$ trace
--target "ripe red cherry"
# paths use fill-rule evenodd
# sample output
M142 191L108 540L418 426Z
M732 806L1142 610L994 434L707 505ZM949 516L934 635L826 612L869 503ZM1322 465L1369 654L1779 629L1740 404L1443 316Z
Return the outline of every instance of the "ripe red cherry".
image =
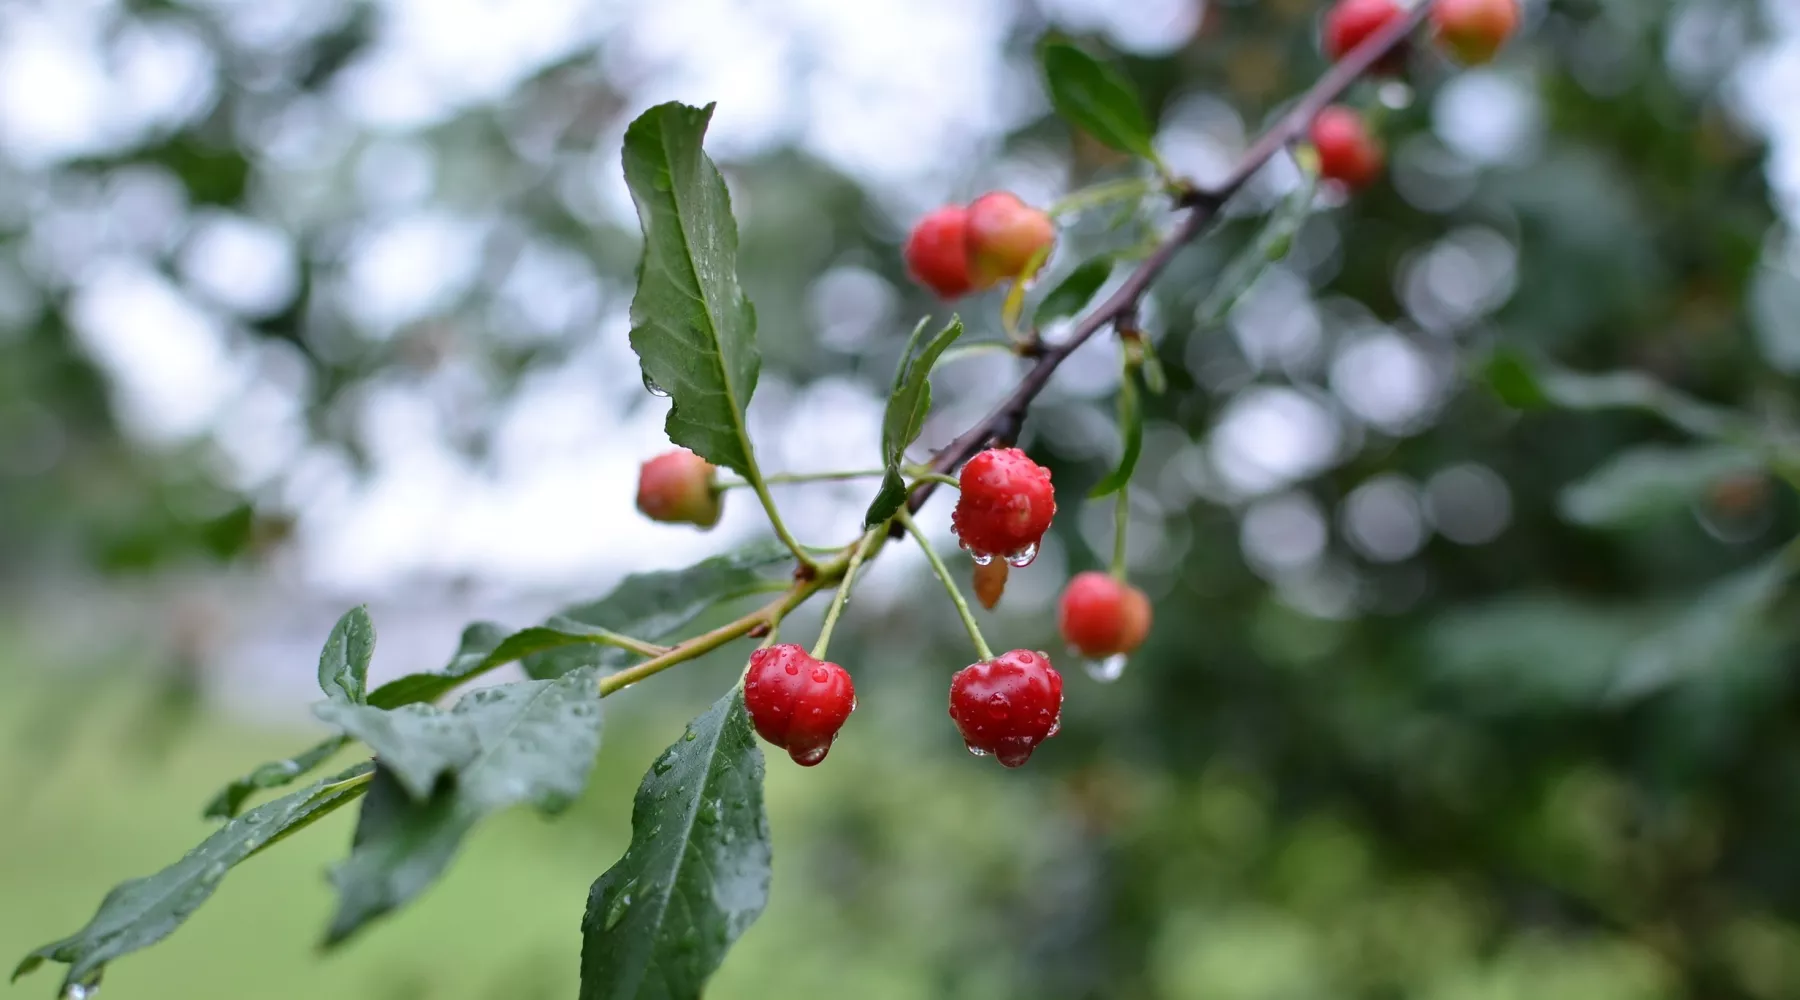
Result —
M970 751L978 755L993 754L1002 765L1011 768L1025 764L1040 743L1059 732L1063 681L1045 654L1016 649L993 659L968 666L952 678L948 710Z
M637 497L637 508L652 520L669 523L687 523L709 529L718 522L722 509L722 500L716 485L716 467L687 449L675 449L652 458L641 466Z
M966 236L971 277L976 289L985 289L1003 280L1032 277L1026 271L1035 256L1053 246L1055 239L1055 228L1048 214L1028 205L1009 192L992 192L977 198L968 207Z
M1031 460L1021 449L1008 448L985 450L966 462L960 473L960 494L952 516L953 528L964 546L979 560L1003 557L1019 567L1030 563L1057 510L1049 471Z
M1361 115L1347 107L1335 105L1322 110L1311 126L1311 140L1319 155L1321 176L1341 183L1353 191L1370 186L1380 175L1386 158L1380 143L1368 130Z
M913 279L946 300L954 299L969 292L972 288L967 242L968 211L961 206L944 206L929 214L915 226L904 248L904 257L908 271Z
M1151 621L1151 608L1148 600L1141 590L1105 573L1089 571L1074 576L1064 591L1059 606L1059 627L1064 640L1084 656L1094 659L1133 652L1147 636Z
M1395 0L1340 0L1325 16L1323 28L1323 49L1329 59L1335 62L1392 21L1406 17L1406 10ZM1404 61L1404 54L1397 49L1380 59L1375 68L1378 72L1396 72Z
M1520 19L1519 0L1434 0L1429 14L1438 43L1466 65L1478 65L1491 61L1500 49L1516 30Z
M851 674L838 664L820 661L796 644L780 644L753 652L745 682L745 705L756 731L769 743L785 749L798 765L811 767L824 760L841 727L857 706Z

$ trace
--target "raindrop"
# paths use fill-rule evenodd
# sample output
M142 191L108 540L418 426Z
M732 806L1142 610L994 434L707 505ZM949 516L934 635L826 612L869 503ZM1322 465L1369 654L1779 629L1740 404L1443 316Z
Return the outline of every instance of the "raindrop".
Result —
M1085 669L1089 676L1099 683L1112 683L1120 679L1126 667L1128 658L1125 654L1116 654L1097 661L1091 660L1085 662Z
M828 681L830 677L829 671L824 666L814 667L811 673L812 680L816 683L824 683Z
M811 709L811 715L817 717L822 715L822 707L815 707Z
M1033 752L1033 747L1026 745L1009 747L1000 751L997 755L998 761L1004 766L1011 768L1019 767L1028 762Z
M858 701L853 695L852 701L850 707L850 711L853 712L857 710L858 706Z
M99 994L99 984L92 984L70 983L61 994L61 1000L91 1000Z
M1008 564L1015 568L1024 568L1029 566L1038 558L1039 549L1038 545L1033 543L1007 557Z
M974 563L978 566L985 566L989 565L993 562L994 557L991 553L971 552L971 557Z
M786 673L790 675L797 675L799 672L798 665L792 662L788 662L785 666Z
M674 767L678 759L677 755L672 750L665 753L654 762L653 767L654 773L659 776L665 774Z
M690 728L685 731L683 739L687 742L694 741L697 737L697 732L691 728ZM755 683L751 682L750 686L754 687Z
M711 799L702 803L697 815L700 822L706 825L715 825L719 822L722 812L722 805L720 799Z
M997 721L1002 721L1008 718L1010 711L1009 701L1004 694L996 692L989 698L989 715Z
M1378 91L1378 99L1385 107L1395 110L1402 110L1413 104L1414 92L1412 87L1402 81L1389 81L1382 84Z
M647 372L642 375L643 384L646 390L653 395L661 397L668 397L672 394L669 391L652 380Z
M973 755L977 757L984 757L989 755L989 751L978 747L972 744L965 743L967 750Z
M623 919L630 907L632 900L628 890L632 883L627 883L626 888L616 892L608 905L604 919L604 929L611 930Z
M1027 666L1031 665L1035 662L1033 654L1028 652L1021 652L1017 657L1019 664Z
M1057 736L1063 726L1059 715L1045 735L1045 739Z
M822 761L828 754L829 746L820 746L789 755L794 761L802 766L812 766Z

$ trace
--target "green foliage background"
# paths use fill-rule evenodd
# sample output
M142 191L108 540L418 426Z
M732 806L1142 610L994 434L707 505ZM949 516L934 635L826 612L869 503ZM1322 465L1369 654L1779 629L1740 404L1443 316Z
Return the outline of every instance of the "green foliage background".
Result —
M1173 570L1151 575L1159 627L1122 682L1104 688L1073 675L1064 731L1016 775L962 756L941 710L945 678L969 654L930 584L883 616L851 611L833 656L856 669L863 710L822 769L769 765L776 876L770 909L724 962L713 996L1372 998L1776 998L1800 995L1800 693L1782 547L1800 528L1788 489L1770 477L1709 494L1721 474L1771 462L1708 450L1645 412L1513 410L1482 382L1517 390L1493 370L1457 387L1431 425L1397 436L1366 428L1344 460L1303 487L1326 512L1384 472L1424 479L1452 464L1480 462L1506 481L1512 518L1497 542L1469 547L1439 537L1397 564L1367 560L1334 532L1329 564L1354 595L1347 612L1323 615L1304 587L1258 576L1240 548L1242 505L1196 501L1141 528L1187 550ZM1300 234L1300 247L1335 247L1337 265L1311 274L1340 339L1361 320L1348 301L1389 322L1407 318L1401 276L1418 254L1457 226L1489 226L1517 247L1516 288L1500 309L1444 340L1404 327L1438 357L1468 369L1494 344L1545 355L1580 371L1639 370L1704 401L1741 411L1754 442L1789 438L1793 327L1746 308L1778 284L1782 225L1764 180L1764 148L1725 111L1721 76L1670 71L1666 46L1699 7L1760 32L1753 4L1564 0L1533 7L1532 31L1502 66L1538 95L1546 120L1536 153L1499 169L1449 168L1472 192L1444 211L1425 210L1384 185ZM347 812L244 868L181 934L109 972L108 996L569 997L587 885L624 851L632 791L654 755L724 687L737 654L726 652L609 704L609 730L587 796L553 824L518 809L479 829L442 886L339 956L312 953L331 901L320 875L349 842ZM0 720L16 748L0 764L0 943L19 953L83 919L107 886L158 867L205 834L198 809L225 779L312 736L263 732L145 683L45 676L22 639L6 662ZM0 568L15 593L70 570L167 575L222 561L255 568L280 549L295 511L222 482L202 441L179 449L144 449L108 402L108 382L71 333L66 289L46 279L0 341L0 443L17 455L51 422L64 445L50 469L0 480ZM756 306L764 366L798 382L845 374L883 393L912 317L936 307L903 280L894 227L873 193L804 154L784 149L726 167L731 186L757 202L744 217L741 277ZM248 132L271 98L321 92L370 40L374 15L352 4L287 42L280 61L233 49L210 7L138 2L119 19L173 18L207 37L223 68L217 107L191 124L108 155L46 169L4 168L40 213L128 170L166 170L190 202L274 219ZM480 360L496 400L594 334L584 327L526 343L500 335L491 281L390 341L357 337L330 282L339 263L331 215L300 232L301 295L238 331L304 359L310 433L356 457L368 447L344 412L371 378L421 376L447 357ZM583 51L544 70L502 104L468 111L422 134L451 178L438 198L502 212L522 230L574 249L606 281L629 282L636 233L579 218L508 129L581 106L552 139L557 156L583 157L637 110L603 58ZM1309 3L1214 4L1202 34L1172 55L1123 61L1154 115L1195 89L1225 97L1253 122L1317 75ZM1151 441L1201 438L1245 381L1313 383L1313 375L1249 371L1226 334L1185 321L1252 224L1240 221L1185 257L1158 291L1156 339L1171 390L1147 398ZM901 290L894 332L861 352L820 349L801 291L824 267L858 262ZM1078 499L1111 468L1108 456L1046 430L1030 439L1067 498L1057 530L1075 568L1105 561L1081 539ZM1113 153L1068 133L1045 112L994 153L1051 151L1078 182L1114 167ZM1434 154L1430 100L1446 71L1425 67L1419 100L1387 116L1401 176ZM1002 613L1009 644L1051 646L1050 621ZM1035 426L1068 426L1065 411L1111 412L1111 401L1058 400ZM17 266L30 214L0 230L0 259ZM1047 25L1033 13L1007 43L1023 58ZM1618 54L1624 83L1596 84L1597 52Z

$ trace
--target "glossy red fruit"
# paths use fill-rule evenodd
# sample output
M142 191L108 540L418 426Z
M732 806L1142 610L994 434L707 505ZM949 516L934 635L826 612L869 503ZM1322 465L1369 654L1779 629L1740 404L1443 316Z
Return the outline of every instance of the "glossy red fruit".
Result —
M1353 190L1365 188L1379 178L1385 163L1385 155L1381 143L1369 132L1361 115L1353 109L1335 104L1323 110L1311 125L1311 141L1319 155L1321 177L1338 182Z
M1084 656L1097 660L1118 654L1129 654L1141 645L1148 633L1151 617L1150 604L1141 590L1106 573L1088 571L1076 575L1066 587L1059 604L1059 629L1065 641Z
M686 523L709 529L717 523L722 511L722 498L716 487L716 467L686 449L675 449L652 458L641 466L637 497L637 509L653 520L669 523Z
M968 207L966 236L970 273L975 289L985 289L1003 280L1032 277L1026 271L1041 251L1047 256L1055 241L1055 226L1047 213L1028 205L1010 192L992 192L975 199Z
M1056 507L1049 471L1034 462L1018 448L990 449L979 453L963 466L960 475L960 494L952 516L953 527L963 546L979 561L1002 557L1016 566L1028 565L1035 557L1039 543L1052 522Z
M818 660L797 644L779 644L753 652L745 682L745 705L754 727L765 740L788 751L791 758L802 766L814 766L824 760L842 726L857 706L851 674L838 664Z
M1465 65L1478 65L1491 61L1517 29L1521 14L1519 0L1433 0L1429 15L1437 42Z
M929 214L916 225L909 237L903 252L908 271L913 279L946 300L957 298L973 290L967 242L968 211L963 207L952 205L943 207Z
M1340 0L1326 14L1323 27L1323 48L1327 57L1335 62L1392 21L1406 17L1406 10L1395 0ZM1376 63L1376 71L1393 72L1399 69L1404 59L1403 53L1397 49Z
M1046 654L1014 650L993 659L968 666L952 678L948 710L971 753L993 756L1006 767L1018 767L1027 762L1038 745L1059 732L1063 681Z

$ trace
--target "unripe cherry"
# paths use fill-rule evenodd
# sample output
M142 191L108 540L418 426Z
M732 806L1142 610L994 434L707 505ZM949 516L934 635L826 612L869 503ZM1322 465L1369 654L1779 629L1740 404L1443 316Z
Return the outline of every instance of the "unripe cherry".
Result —
M1106 573L1088 571L1076 575L1068 584L1059 603L1059 629L1065 641L1084 656L1095 660L1135 651L1147 636L1151 621L1150 603L1141 590Z
M906 243L903 252L908 272L913 279L946 300L954 299L969 292L972 288L967 241L967 210L961 206L950 205L940 208L926 216L915 226Z
M1016 649L995 658L968 666L952 678L948 710L971 753L994 756L1002 765L1011 768L1026 764L1038 745L1059 732L1063 681L1046 654Z
M1324 108L1311 125L1310 139L1318 154L1321 177L1339 182L1354 191L1365 188L1379 178L1385 163L1385 156L1381 143L1369 131L1361 115L1353 109L1340 105Z
M999 556L1017 566L1027 565L1035 558L1041 539L1050 526L1057 508L1049 471L1033 461L1018 448L995 448L979 453L962 466L959 479L960 493L952 515L953 530L979 563Z
M718 522L722 511L722 498L716 487L716 467L687 449L676 449L647 460L641 467L637 495L637 508L652 520L668 523L687 523L709 529Z
M1433 0L1429 14L1437 42L1465 65L1478 65L1491 61L1517 29L1521 14L1518 0Z
M801 766L814 766L824 760L842 726L856 707L854 687L850 674L838 664L818 660L797 644L778 644L752 653L745 681L745 707L756 730L767 742L787 750L791 758Z
M976 289L985 289L1003 280L1031 278L1025 271L1041 251L1046 254L1055 243L1055 226L1047 213L1026 204L1010 192L992 192L975 199L968 207L966 238L971 279Z
M1395 0L1340 0L1326 14L1323 26L1322 47L1327 57L1334 63L1392 21L1406 17L1406 10ZM1379 72L1396 72L1402 65L1405 54L1398 48L1377 62L1374 69Z

